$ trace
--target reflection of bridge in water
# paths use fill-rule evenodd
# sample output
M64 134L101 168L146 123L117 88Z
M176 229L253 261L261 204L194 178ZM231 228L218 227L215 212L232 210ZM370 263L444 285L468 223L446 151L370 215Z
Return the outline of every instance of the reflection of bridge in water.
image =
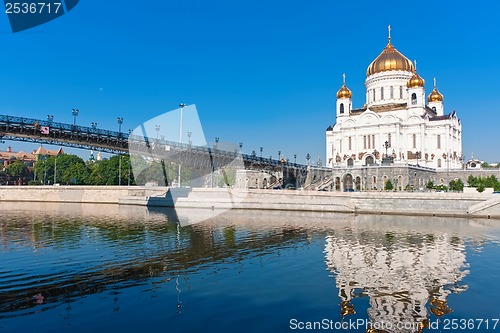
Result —
M6 289L0 288L0 316L16 316L18 311L27 310L23 315L31 314L29 309L38 306L32 300L32 296L39 294L44 295L44 305L54 307L86 295L96 294L111 290L136 286L149 279L161 277L168 282L180 273L184 275L202 269L208 264L240 260L256 255L263 255L268 250L307 240L307 231L294 227L284 228L278 233L274 230L265 231L261 230L249 231L251 235L244 237L238 236L234 227L230 226L209 228L198 225L180 228L175 222L176 215L173 210L162 210L157 222L145 224L140 220L122 225L116 221L102 222L102 218L86 219L84 224L68 222L62 219L53 223L36 222L29 228L25 228L24 222L0 222L0 245L6 248L23 238L26 246L40 249L54 243L64 249L79 245L82 237L104 238L116 241L133 238L145 248L149 248L153 245L157 246L152 253L138 257L124 257L112 264L103 263L82 271L72 272L68 266L62 273L55 272L45 273L35 272L37 283L22 283L22 273L14 277L13 286L2 286ZM92 234L88 234L84 229L92 229ZM155 234L155 242L150 234Z
M237 159L241 160L240 168L247 170L261 171L271 174L270 180L266 180L266 187L262 182L256 187L265 188L274 185L284 186L288 185L301 186L311 189L321 189L331 186L331 180L325 175L332 169L321 167L313 167L291 162L283 158L279 160L271 158L260 157L255 154L241 154L241 147L229 150L220 148L222 146L217 143L210 147L206 147L183 143L169 141L161 139L135 135L128 133L106 130L97 128L37 119L0 115L0 139L55 145L113 153L129 153L156 157L193 168L203 174L222 169ZM282 181L272 183L271 177ZM249 187L253 186L253 181Z

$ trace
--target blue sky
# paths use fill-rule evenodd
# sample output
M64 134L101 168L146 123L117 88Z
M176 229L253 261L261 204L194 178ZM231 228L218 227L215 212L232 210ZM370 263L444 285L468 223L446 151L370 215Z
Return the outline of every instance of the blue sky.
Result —
M53 120L72 123L71 108L79 108L78 124L87 125L96 121L101 128L118 130L117 117L124 117L123 130L134 128L149 119L176 108L180 102L196 105L208 142L219 136L221 141L242 142L245 153L264 147L264 155L276 157L279 149L291 160L296 152L298 162L304 162L307 153L325 160L325 128L334 123L335 95L342 82L342 73L346 73L348 87L352 90L354 107L361 107L365 101L364 84L366 68L387 43L387 24L392 26L392 41L396 48L410 59L418 62L418 72L426 81L426 94L432 90L432 79L436 75L439 90L445 95L445 112L456 110L463 123L463 148L467 159L471 155L491 162L500 161L500 151L496 146L500 116L498 99L500 71L500 24L498 20L499 4L490 0L473 3L422 1L410 3L401 1L284 1L278 0L216 1L190 0L110 1L82 0L74 9L58 19L24 32L12 34L6 14L0 14L1 59L3 66L0 78L0 113L45 119L47 114L55 115ZM30 150L36 147L14 142L0 144L2 151L10 144L16 149Z

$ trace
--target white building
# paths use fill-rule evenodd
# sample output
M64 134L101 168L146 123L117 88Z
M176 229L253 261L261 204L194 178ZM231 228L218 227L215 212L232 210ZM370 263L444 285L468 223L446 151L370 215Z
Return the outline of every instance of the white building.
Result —
M365 83L366 91L366 102L362 108L354 109L352 105L352 94L345 84L345 74L342 87L337 93L336 114L336 124L326 130L327 164L333 167L360 166L380 163L385 154L394 158L394 163L413 164L433 168L440 170L461 168L462 144L462 132L461 123L455 112L445 114L442 94L437 90L435 78L433 91L426 98L424 86L426 82L417 74L415 65L392 45L389 32L388 44L377 58L368 66Z

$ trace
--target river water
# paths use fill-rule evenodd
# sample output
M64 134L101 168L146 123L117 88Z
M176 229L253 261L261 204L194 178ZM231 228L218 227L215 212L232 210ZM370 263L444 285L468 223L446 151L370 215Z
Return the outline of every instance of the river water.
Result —
M474 332L500 331L499 289L500 265L500 221L443 218L332 214L268 211L230 211L200 223L189 225L178 211L111 205L51 204L24 204L0 203L0 332L278 332L311 331L362 332L447 332L453 329Z

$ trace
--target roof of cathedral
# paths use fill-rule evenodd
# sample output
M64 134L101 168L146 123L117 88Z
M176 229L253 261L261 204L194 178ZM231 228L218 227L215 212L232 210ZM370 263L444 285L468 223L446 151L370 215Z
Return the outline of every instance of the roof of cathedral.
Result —
M370 107L370 110L376 112L394 111L397 110L406 109L407 107L407 103L388 103L390 104L378 105L374 105Z
M412 77L408 80L407 84L407 88L413 88L420 87L424 87L425 83L425 80L422 78L415 72Z
M414 66L411 61L407 58L394 47L391 43L389 38L388 43L384 49L376 59L367 67L366 77L377 73L386 71L399 70L411 72L414 72L415 70Z

